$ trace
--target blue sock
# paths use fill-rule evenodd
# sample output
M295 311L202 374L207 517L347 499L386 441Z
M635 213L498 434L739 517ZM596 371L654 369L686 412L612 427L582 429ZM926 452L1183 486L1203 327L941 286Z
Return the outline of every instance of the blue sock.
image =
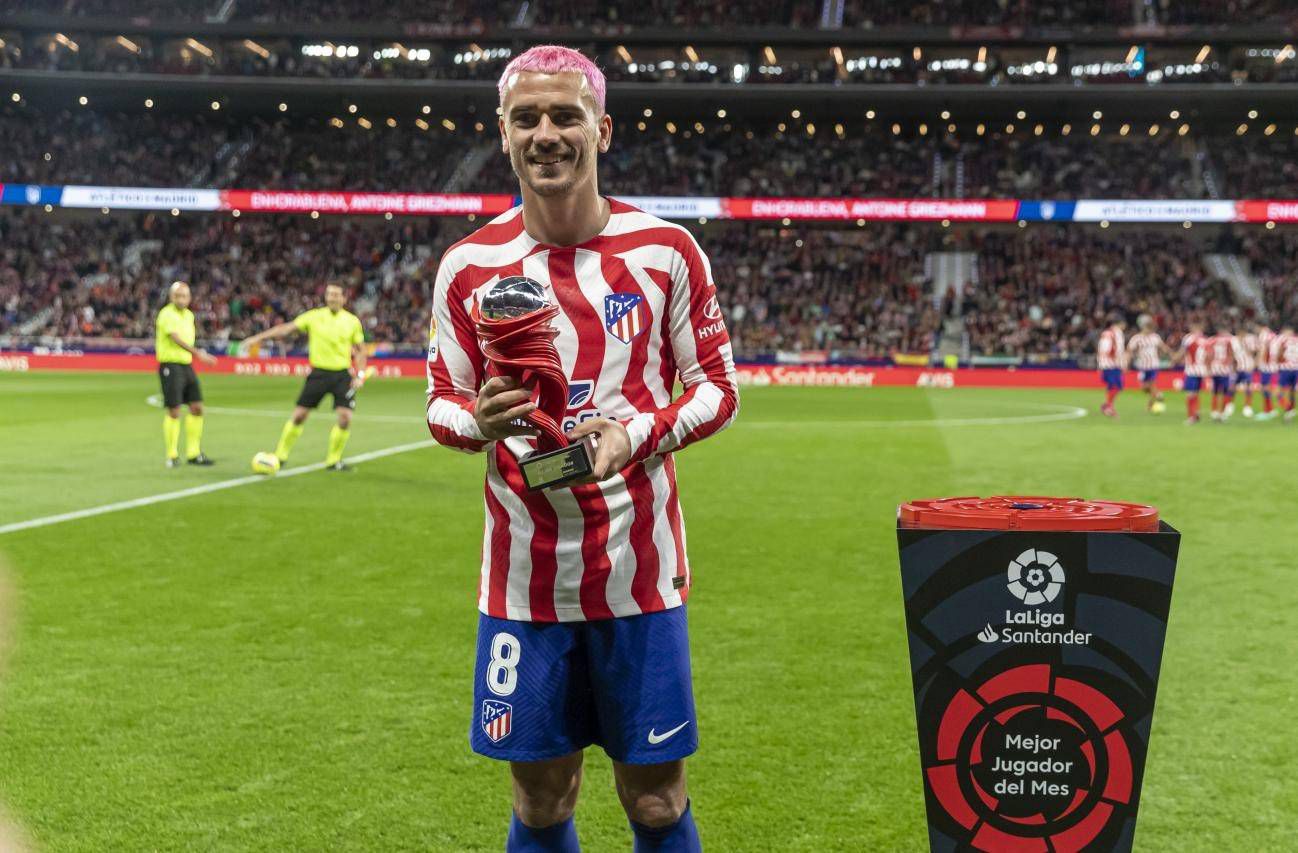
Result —
M687 800L686 808L676 823L661 827L650 827L630 821L635 836L634 849L635 853L652 853L657 850L663 853L701 853L702 849L696 826L692 817L689 800Z
M566 821L548 827L540 828L529 827L518 818L517 814L513 814L505 847L506 853L581 853L573 817L569 817Z

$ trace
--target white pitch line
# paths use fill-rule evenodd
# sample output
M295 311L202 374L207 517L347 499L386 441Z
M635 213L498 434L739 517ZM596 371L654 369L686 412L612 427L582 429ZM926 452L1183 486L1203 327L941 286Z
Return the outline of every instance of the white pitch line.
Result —
M146 506L243 486L315 472L324 469L326 465L322 462L285 470L274 476L252 475L206 484L186 489L138 498L0 526L0 535ZM394 446L347 457L349 464L357 464L431 446L437 443L432 438L420 441Z

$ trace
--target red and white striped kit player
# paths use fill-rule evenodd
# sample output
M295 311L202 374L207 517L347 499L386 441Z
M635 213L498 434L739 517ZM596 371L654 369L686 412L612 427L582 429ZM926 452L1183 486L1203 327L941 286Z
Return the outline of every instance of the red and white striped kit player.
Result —
M1156 370L1160 367L1160 351L1162 343L1161 337L1155 332L1139 332L1132 337L1127 348L1135 353L1132 364L1135 369L1142 372Z
M1203 378L1208 375L1209 352L1211 339L1199 332L1189 332L1182 337L1181 348L1184 353L1184 372L1186 376Z
M1125 369L1125 335L1121 329L1114 327L1109 327L1102 332L1099 339L1097 350L1097 362L1099 370Z
M1250 382L1252 373L1258 368L1255 355L1257 347L1257 335L1251 332L1233 338L1234 346L1235 369L1237 374L1248 374Z
M1282 332L1275 337L1272 343L1272 356L1276 363L1277 371L1286 372L1298 371L1298 334Z
M1213 376L1233 376L1235 372L1235 354L1238 344L1234 335L1227 333L1218 333L1209 338L1209 373Z
M665 610L685 603L691 578L671 453L726 427L738 411L738 394L730 342L717 300L709 262L688 230L612 199L608 224L595 238L570 248L541 245L524 231L521 206L502 215L445 252L436 279L428 366L430 430L438 443L467 452L488 451L479 610L493 617L539 622L592 620ZM500 278L523 275L545 286L562 310L551 323L558 332L555 342L570 386L569 420L600 416L623 423L633 445L628 465L619 475L595 484L537 492L527 492L516 460L534 447L526 436L486 442L472 414L486 366L469 315L471 305ZM685 391L674 403L670 395L678 374Z
M1276 362L1272 349L1272 345L1276 337L1276 333L1266 326L1260 326L1254 337L1254 352L1256 356L1258 370L1264 374L1270 374L1276 372Z

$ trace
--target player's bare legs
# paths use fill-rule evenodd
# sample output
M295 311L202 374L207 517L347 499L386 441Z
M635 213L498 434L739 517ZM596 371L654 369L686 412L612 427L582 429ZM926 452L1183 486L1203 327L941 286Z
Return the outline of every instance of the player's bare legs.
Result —
M624 809L631 820L649 827L659 827L676 823L684 812L687 801L685 763L684 759L660 764L636 765L613 761L617 792Z
M563 757L533 762L511 762L514 815L506 845L506 851L538 850L573 851L578 849L573 817L582 781L583 751L577 751Z
M294 409L291 416L291 421L294 426L301 426L307 418L311 410L303 406L298 405Z
M689 853L702 850L689 807L686 783L685 759L656 764L629 764L613 761L617 793L635 831L635 851L679 851Z

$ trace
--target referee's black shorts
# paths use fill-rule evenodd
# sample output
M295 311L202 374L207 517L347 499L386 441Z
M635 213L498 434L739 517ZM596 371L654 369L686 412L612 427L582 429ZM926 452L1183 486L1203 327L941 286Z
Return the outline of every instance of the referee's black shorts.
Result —
M311 409L316 408L326 394L331 394L335 408L343 407L355 409L354 393L351 388L351 373L347 370L325 370L313 367L306 379L296 405Z
M202 393L196 373L191 364L171 363L160 363L158 369L165 408L174 408L182 405L202 402Z

